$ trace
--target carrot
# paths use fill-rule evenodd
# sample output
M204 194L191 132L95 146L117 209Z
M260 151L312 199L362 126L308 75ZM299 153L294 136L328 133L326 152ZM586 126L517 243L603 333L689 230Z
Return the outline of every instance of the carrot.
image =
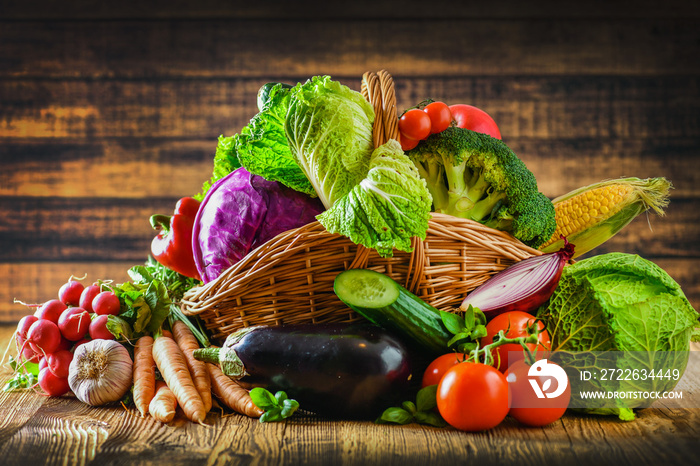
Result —
M215 396L225 405L231 409L241 414L254 418L259 418L264 412L254 404L247 389L244 388L223 373L219 367L210 363L206 363L208 369L211 376L211 380L212 390Z
M177 404L177 399L165 382L158 380L155 384L155 395L150 402L148 406L148 411L153 418L163 423L167 423L173 420L176 412Z
M200 348L199 343L185 323L181 321L177 320L173 322L172 329L175 340L185 356L186 362L195 385L202 399L206 413L212 408L211 386L210 375L205 363L194 358L193 351Z
M154 341L151 336L143 336L137 340L134 349L133 380L133 400L142 417L148 413L149 409L149 404L153 398L156 390L155 369L155 365L153 357L152 348Z
M170 337L168 338L173 338L173 335L171 331L166 329L162 329L161 331L163 336Z
M203 424L206 416L206 411L200 395L195 386L186 363L184 355L174 340L165 336L156 336L153 348L153 357L160 372L168 386L175 396L185 415L189 420Z

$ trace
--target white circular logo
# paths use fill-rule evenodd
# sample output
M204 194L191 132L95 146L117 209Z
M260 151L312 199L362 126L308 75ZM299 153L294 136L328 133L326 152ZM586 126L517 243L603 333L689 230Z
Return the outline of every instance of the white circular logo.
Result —
M528 380L538 398L555 398L564 393L568 385L568 378L566 373L559 365L547 361L547 359L542 359L534 363L528 370ZM549 392L552 387L552 379L555 379L557 383L555 391ZM549 377L543 381L541 388L538 382L538 377Z

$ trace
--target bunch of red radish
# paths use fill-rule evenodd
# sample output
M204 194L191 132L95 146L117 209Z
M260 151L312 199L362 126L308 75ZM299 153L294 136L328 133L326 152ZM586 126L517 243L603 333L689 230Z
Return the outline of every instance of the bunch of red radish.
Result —
M25 316L19 321L16 334L16 340L20 363L25 361L39 364L38 384L48 396L60 396L70 391L68 380L69 368L75 348L92 339L115 339L107 327L108 316L120 314L120 302L115 293L109 290L102 290L102 285L92 284L86 287L79 281L71 279L58 290L58 299L52 299L39 306L34 314Z

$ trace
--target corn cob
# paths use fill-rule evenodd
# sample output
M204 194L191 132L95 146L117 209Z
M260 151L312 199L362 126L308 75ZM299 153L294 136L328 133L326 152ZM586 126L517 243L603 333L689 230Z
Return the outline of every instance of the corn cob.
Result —
M542 252L553 252L558 250L564 245L563 236L575 246L575 258L593 249L608 240L640 214L651 208L659 215L664 216L663 208L668 205L668 194L673 185L664 178L649 178L644 180L637 178L624 178L604 181L580 188L553 200L557 226L553 237L539 248Z

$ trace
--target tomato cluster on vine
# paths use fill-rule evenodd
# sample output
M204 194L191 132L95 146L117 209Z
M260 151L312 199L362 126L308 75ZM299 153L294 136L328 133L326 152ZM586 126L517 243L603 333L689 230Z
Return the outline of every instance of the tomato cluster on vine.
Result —
M440 101L431 101L426 104L419 104L416 108L412 108L403 113L399 119L400 142L403 150L407 151L413 149L423 140L433 134L440 133L452 125L463 128L487 134L494 138L501 139L501 132L492 117L482 110L474 106L463 104L457 104L450 106Z
M528 379L534 378L529 375L530 365L523 347L518 344L509 343L492 349L493 365L471 361L467 355L453 352L436 357L423 372L422 387L437 385L436 399L438 412L447 423L460 430L469 431L487 430L497 426L509 415L523 424L530 426L543 426L556 421L563 415L570 399L570 385L558 399L537 398ZM497 315L486 324L487 335L480 340L481 348L492 343L498 334L510 339L536 335L536 342L525 344L535 360L545 359L550 354L551 344L549 335L543 324L530 314L518 310Z

